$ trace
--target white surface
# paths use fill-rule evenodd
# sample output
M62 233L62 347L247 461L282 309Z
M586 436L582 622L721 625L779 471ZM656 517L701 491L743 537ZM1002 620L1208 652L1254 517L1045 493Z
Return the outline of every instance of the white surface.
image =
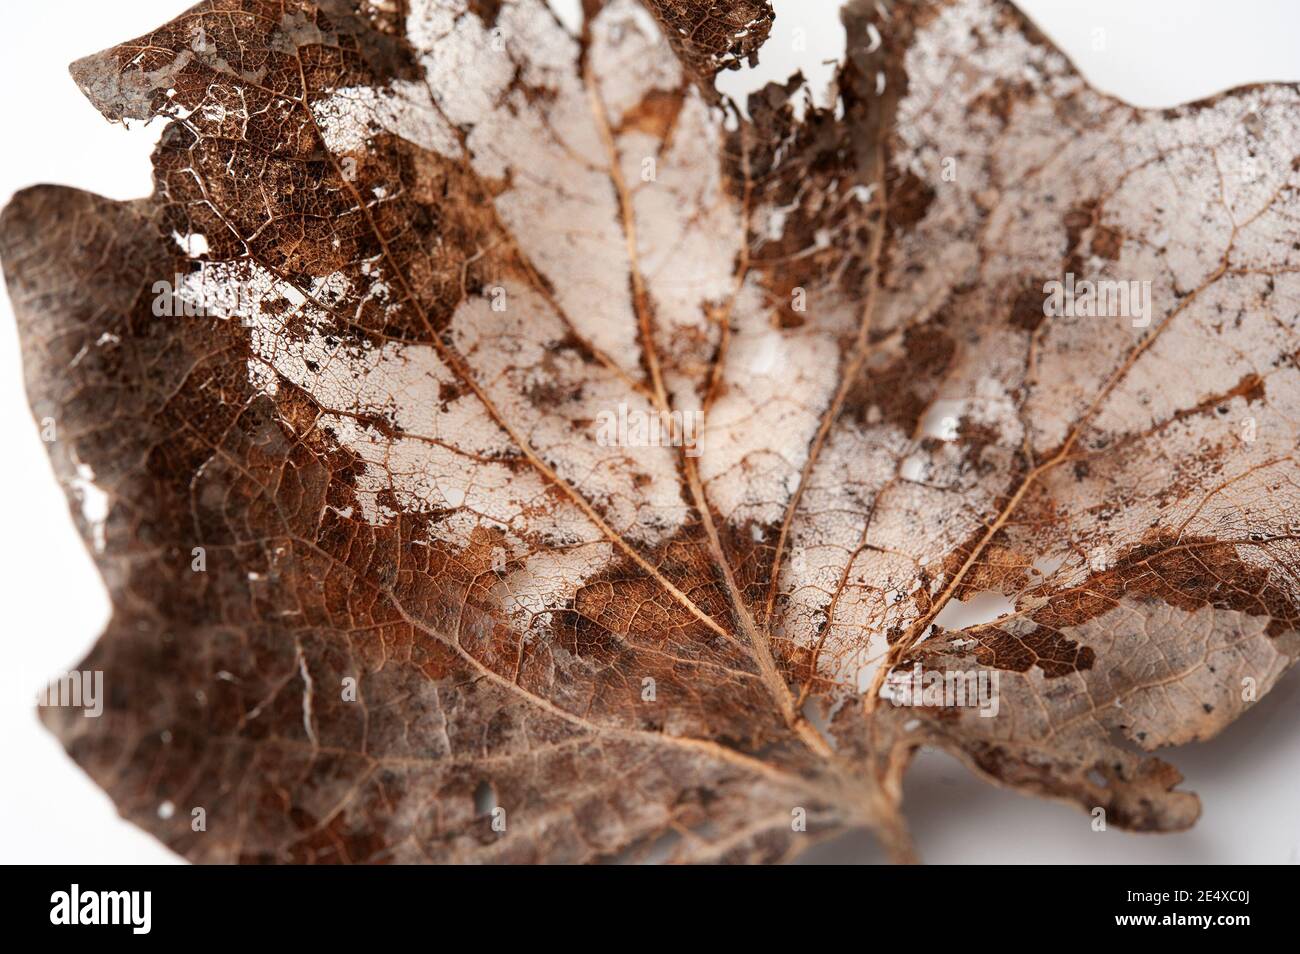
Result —
M77 664L107 620L107 600L88 556L78 539L27 408L16 337L7 297L0 294L0 443L6 450L2 492L10 507L0 560L7 616L5 662L0 678L0 861L87 863L175 861L167 849L117 817L107 797L77 770L33 716L34 691L50 676ZM948 757L929 753L915 766L907 784L908 813L922 854L930 862L1300 862L1300 673L1293 671L1275 691L1215 741L1178 750L1171 757L1203 799L1204 815L1192 833L1163 837L1091 832L1090 819L1075 809L1005 793L978 782ZM158 26L188 5L182 0L45 0L6 4L0 38L0 113L7 142L0 154L0 204L23 186L43 181L69 184L121 199L146 195L151 189L149 155L162 124L126 131L108 124L87 104L66 73L67 62ZM1248 82L1300 79L1300 3L1275 0L1026 0L1021 5L1099 88L1142 106L1167 106ZM736 94L801 66L809 76L827 76L817 63L844 45L832 0L777 0L777 31L758 71L727 77L726 90ZM816 850L815 859L848 862L880 858L867 838L850 837ZM804 28L808 49L796 56L789 39L796 27Z

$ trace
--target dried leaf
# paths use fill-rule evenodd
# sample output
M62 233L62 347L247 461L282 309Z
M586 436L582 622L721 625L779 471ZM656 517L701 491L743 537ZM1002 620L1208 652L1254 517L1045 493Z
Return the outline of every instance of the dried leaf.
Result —
M776 861L853 826L874 829L898 859L912 857L900 807L902 773L918 745L942 746L994 782L1098 809L1117 827L1176 831L1194 822L1200 805L1152 750L1212 736L1266 692L1300 653L1297 503L1300 93L1284 85L1245 88L1177 110L1139 111L1093 91L1013 7L998 0L854 3L845 14L850 47L831 109L809 107L798 79L753 95L744 114L711 90L714 72L753 57L771 22L767 3L588 2L582 36L571 37L539 0L209 0L150 35L73 64L74 79L108 119L166 117L152 198L126 204L51 185L20 192L3 215L0 251L21 328L32 409L59 429L50 453L113 598L113 620L82 668L106 673L103 718L45 707L45 721L127 816L194 861ZM991 598L1009 614L953 629L951 612ZM89 483L109 500L103 522L79 507Z

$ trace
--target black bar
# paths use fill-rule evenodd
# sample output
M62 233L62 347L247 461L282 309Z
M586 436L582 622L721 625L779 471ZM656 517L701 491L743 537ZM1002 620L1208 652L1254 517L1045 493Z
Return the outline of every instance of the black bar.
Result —
M761 868L228 868L46 867L8 872L13 887L5 893L6 923L51 937L73 934L133 942L195 940L209 943L287 940L296 943L374 943L381 937L400 943L413 932L439 947L480 929L494 943L514 929L537 942L578 933L600 943L619 943L664 932L662 940L745 934L801 925L809 938L876 940L923 938L932 929L949 939L965 924L974 939L1012 933L1045 941L1149 935L1182 940L1194 932L1231 943L1256 930L1277 932L1294 921L1288 870L1263 867L992 868L957 872L935 868L880 868L853 872L806 867ZM54 924L51 919L68 919L74 883L84 912L100 906L100 892L149 892L149 931L143 933L143 893L131 908L116 894L103 909L121 911L118 925ZM617 938L599 926L611 920L622 927Z

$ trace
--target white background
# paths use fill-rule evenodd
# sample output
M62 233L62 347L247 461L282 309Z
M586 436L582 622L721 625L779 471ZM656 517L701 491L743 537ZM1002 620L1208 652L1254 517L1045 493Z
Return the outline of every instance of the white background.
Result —
M0 862L175 862L177 857L117 816L108 798L75 767L33 715L34 692L50 675L75 667L108 619L107 596L70 520L27 406L8 295L0 295L0 448L6 449L0 493L8 508L0 544L0 575L6 620L0 668ZM946 755L924 754L908 776L906 806L922 857L931 862L1300 862L1300 670L1296 671L1217 740L1176 750L1170 757L1203 799L1204 815L1192 832L1171 837L1091 832L1089 818L1071 807L1021 797L978 782ZM151 191L149 155L162 124L126 130L106 123L82 97L65 70L71 60L141 34L187 8L185 0L44 0L6 4L0 40L0 204L25 185L43 182L68 184L125 200ZM1140 106L1170 106L1251 81L1300 81L1300 3L1292 0L1024 0L1021 5L1098 87ZM778 0L776 26L757 71L726 75L722 88L734 94L786 75L797 64L814 80L830 73L819 61L838 57L844 43L833 0ZM867 837L852 836L812 852L814 860L867 861L881 857ZM802 27L808 50L795 57L791 37ZM1100 29L1104 48L1093 48Z

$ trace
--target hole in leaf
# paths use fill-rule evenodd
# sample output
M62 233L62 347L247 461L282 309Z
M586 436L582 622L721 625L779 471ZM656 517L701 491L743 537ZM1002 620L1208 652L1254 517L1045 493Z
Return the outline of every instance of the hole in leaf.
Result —
M477 786L474 793L474 803L476 816L480 817L490 815L497 806L497 795L492 785L484 779Z

